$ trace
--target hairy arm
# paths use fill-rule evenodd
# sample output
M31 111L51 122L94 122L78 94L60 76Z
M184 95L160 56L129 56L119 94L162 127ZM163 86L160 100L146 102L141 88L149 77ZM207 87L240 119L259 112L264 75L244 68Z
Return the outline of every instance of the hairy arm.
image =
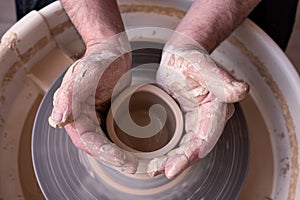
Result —
M61 0L61 2L72 22L82 37L84 42L87 47L100 43L107 38L124 31L124 27L118 7L116 0L78 0L74 1L68 0Z
M198 160L204 158L214 147L222 133L227 121L232 115L234 111L234 107L231 103L239 101L245 97L249 90L248 84L236 80L225 71L217 66L213 59L207 54L213 51L248 15L251 11L259 2L259 0L195 0L191 7L164 48L160 67L156 75L157 82L170 94L176 99L185 113L185 133L178 147L169 152L167 155L152 160L148 166L148 172L152 177L163 172L169 178L173 178ZM205 49L199 48L199 44Z
M193 4L181 22L175 30L179 32L186 36L191 38L196 41L210 53L243 21L256 6L261 0L195 0Z

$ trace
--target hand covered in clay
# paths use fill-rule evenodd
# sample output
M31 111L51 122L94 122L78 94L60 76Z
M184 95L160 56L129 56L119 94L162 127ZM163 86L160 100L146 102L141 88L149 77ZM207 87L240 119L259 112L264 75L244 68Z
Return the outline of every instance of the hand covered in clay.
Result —
M172 178L187 168L193 163L200 159L205 157L213 148L217 142L222 132L227 121L232 115L234 111L234 107L232 103L239 101L245 97L249 90L248 84L236 80L222 69L218 67L206 51L199 46L187 45L174 46L168 45L163 52L161 63L157 75L157 83L161 85L167 92L177 100L185 114L185 134L180 142L179 147L171 151L165 156L151 160L148 169L148 173L152 176L163 173L169 178Z
M119 42L102 42L104 43L93 45L92 47L88 47L85 56L72 64L67 71L60 86L55 93L53 103L54 108L48 122L54 127L64 127L73 142L75 146L107 164L120 170L130 173L135 173L137 165L137 159L131 154L122 150L114 144L110 142L103 132L99 124L101 121L101 114L109 105L113 89L121 76L129 70L131 66L131 56L129 52L129 44L125 47L120 45ZM127 83L124 83L124 86L130 82L130 78ZM96 110L100 112L95 112L95 105Z

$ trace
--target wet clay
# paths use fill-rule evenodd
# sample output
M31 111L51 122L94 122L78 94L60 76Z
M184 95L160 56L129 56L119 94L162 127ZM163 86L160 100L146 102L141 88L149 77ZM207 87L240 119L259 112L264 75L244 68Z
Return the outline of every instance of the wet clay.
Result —
M132 95L129 104L129 111L132 119L137 125L141 126L145 126L150 123L149 110L151 106L155 104L159 104L163 106L166 110L167 114L167 120L162 129L155 135L151 137L145 138L140 138L134 137L124 132L114 122L114 126L116 133L120 140L128 146L136 150L144 152L149 152L154 151L160 149L168 143L171 139L174 134L175 130L175 118L170 107L161 99L156 95L152 94L148 92L137 92ZM120 118L129 117L127 116L123 116L121 113Z
M248 95L241 103L242 108L246 119L248 128L250 145L250 156L249 160L248 171L244 185L242 190L238 199L241 200L245 200L272 199L271 197L274 178L274 163L271 142L269 133L263 118L256 105L253 99Z

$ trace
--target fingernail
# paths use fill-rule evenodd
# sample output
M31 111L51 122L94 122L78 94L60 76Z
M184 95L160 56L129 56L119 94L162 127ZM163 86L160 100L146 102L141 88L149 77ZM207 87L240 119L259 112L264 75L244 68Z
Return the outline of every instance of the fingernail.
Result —
M166 165L165 170L165 174L168 179L172 179L173 178L180 173L185 170L188 166L188 160L186 156L184 155L178 155L174 158L169 160L167 164Z
M168 179L170 179L174 178L177 174L178 172L179 174L178 170L174 164L170 165L172 166L166 166L165 175Z

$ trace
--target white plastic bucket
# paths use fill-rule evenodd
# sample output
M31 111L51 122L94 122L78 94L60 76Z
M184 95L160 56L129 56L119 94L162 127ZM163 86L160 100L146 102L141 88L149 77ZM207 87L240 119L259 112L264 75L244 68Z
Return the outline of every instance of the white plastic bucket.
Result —
M248 124L250 143L250 160L248 173L244 187L240 195L240 199L276 199L280 200L285 199L292 200L300 198L299 155L300 125L299 121L300 117L300 83L299 76L290 62L284 54L272 40L252 22L246 20L237 30L212 53L213 58L239 79L247 81L251 85L250 97L241 103ZM0 199L40 199L42 195L35 180L31 164L30 143L31 130L35 114L40 101L54 79L67 67L70 62L83 54L85 48L83 43L58 1L41 10L31 12L8 30L1 40L0 49L0 102L1 106L0 115ZM123 0L119 2L126 28L128 29L147 26L174 29L183 16L192 1L145 1ZM130 35L130 40L164 41L163 35L140 31Z

